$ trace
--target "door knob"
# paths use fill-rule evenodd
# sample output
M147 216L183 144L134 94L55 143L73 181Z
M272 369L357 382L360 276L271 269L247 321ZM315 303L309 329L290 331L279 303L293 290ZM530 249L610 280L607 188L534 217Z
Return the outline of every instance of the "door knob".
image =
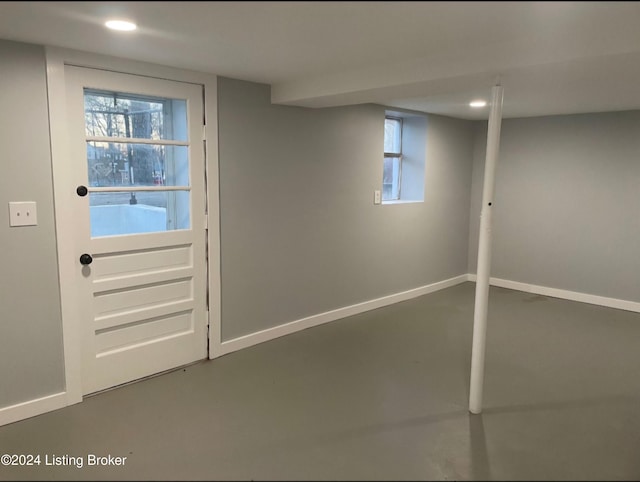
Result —
M87 195L88 191L87 187L86 187L82 185L77 187L76 191L78 195L78 196L83 197Z
M85 253L80 256L80 263L83 265L89 265L92 263L93 259L91 255Z

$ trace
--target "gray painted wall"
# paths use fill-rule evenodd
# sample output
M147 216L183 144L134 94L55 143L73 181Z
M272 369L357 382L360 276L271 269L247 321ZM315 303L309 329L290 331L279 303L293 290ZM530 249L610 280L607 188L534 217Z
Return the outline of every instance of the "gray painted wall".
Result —
M312 315L414 288L466 273L474 123L429 115L427 146L425 203L374 206L373 191L381 188L384 114L384 106L366 105L326 109L315 109L270 105L270 86L223 78L218 82L221 221L222 325L223 341Z
M497 170L493 237L492 276L509 280L633 301L640 300L640 111L504 120L502 127L500 158ZM469 253L469 271L476 273L479 220L486 140L486 122L477 129L474 160Z
M2 171L0 179L0 261L2 272L0 279L0 408L59 392L64 390L64 376L62 332L53 205L53 196L44 57L44 48L0 40L0 164ZM37 201L38 226L30 227L9 227L9 201Z

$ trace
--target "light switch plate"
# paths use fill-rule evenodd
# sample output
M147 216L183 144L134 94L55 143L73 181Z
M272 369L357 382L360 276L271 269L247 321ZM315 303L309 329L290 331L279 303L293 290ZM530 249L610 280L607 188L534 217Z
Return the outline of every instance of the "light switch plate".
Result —
M381 204L381 191L379 190L375 190L374 193L374 204Z
M9 208L10 220L9 224L11 227L24 226L30 226L37 225L37 215L36 202L9 202Z

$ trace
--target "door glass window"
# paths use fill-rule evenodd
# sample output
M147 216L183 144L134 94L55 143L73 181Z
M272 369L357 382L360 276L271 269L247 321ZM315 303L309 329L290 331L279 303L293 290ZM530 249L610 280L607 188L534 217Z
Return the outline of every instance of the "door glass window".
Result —
M139 96L125 93L100 91L85 89L84 94L86 140L91 231L93 237L146 233L190 228L190 197L189 144L187 125L187 104L185 100Z
M89 195L91 220L91 237L134 234L165 231L179 229L189 229L190 220L188 215L189 191L130 191L125 192L92 192Z
M135 95L115 92L93 91L89 89L85 89L84 101L85 105L85 124L86 136L109 137L120 137L145 139L187 141L187 132L186 101L178 99L169 99Z
M125 186L189 186L189 176L188 148L184 146L123 143L88 141L87 146L87 159L89 175L89 186L94 187Z

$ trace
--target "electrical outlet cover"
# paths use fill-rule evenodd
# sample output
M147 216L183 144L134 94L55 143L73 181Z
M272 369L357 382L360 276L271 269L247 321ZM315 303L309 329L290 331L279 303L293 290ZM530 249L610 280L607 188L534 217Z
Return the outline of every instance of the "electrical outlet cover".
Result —
M9 202L10 225L11 227L24 226L30 226L37 225L37 211L35 202Z

